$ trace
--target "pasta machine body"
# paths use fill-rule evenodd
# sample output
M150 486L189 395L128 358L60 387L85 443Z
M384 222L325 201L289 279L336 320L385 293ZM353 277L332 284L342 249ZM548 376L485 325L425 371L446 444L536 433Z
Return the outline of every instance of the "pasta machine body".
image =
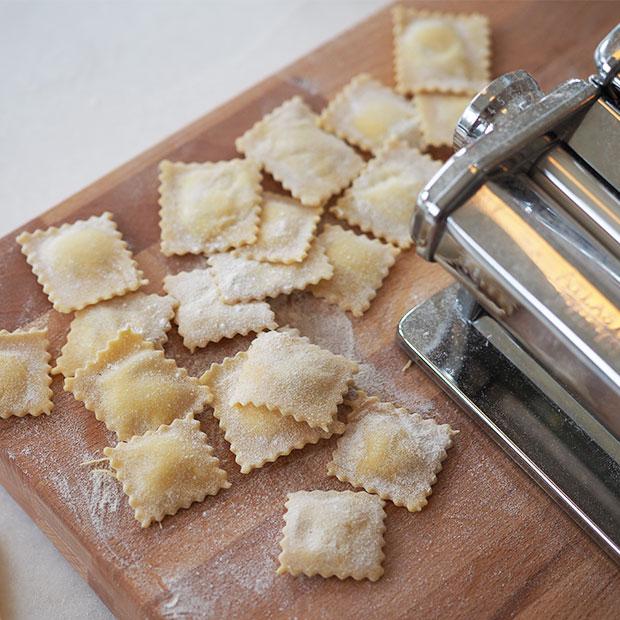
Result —
M411 230L419 256L444 266L457 282L403 316L397 332L403 347L550 493L577 519L617 561L620 557L620 24L601 42L594 55L598 72L587 80L571 79L545 95L531 76L521 70L499 77L473 99L461 118L454 133L455 154L420 193Z

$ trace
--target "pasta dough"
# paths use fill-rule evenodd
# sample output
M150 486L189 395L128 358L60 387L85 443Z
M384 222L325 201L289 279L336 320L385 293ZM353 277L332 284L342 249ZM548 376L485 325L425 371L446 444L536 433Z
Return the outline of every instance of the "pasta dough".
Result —
M230 487L226 472L219 467L219 460L212 455L212 448L207 442L207 437L200 429L200 421L191 419L177 419L168 426L161 426L156 430L120 443L115 448L105 447L104 453L129 499L129 503L142 527L148 527L153 521L161 522L166 515L174 515L182 508L188 508L193 502L202 502L207 495L216 495L219 491Z
M59 228L53 227L31 233L23 232L16 238L35 275L57 311L67 313L134 290L147 283L128 249L109 212L101 215L63 225Z
M289 573L296 576L302 573L308 576L320 575L325 578L335 576L342 580L350 576L356 580L367 579L376 582L383 574L383 540L385 514L383 501L378 497L362 492L315 491L289 492L286 504L285 524L281 546L279 574Z

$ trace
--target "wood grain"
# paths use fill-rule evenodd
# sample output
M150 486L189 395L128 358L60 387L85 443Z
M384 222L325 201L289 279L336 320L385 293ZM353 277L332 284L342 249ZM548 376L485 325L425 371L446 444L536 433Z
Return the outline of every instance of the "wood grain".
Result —
M365 367L364 380L379 397L393 400L461 430L426 509L416 515L388 505L385 576L376 584L275 575L285 495L289 490L343 488L347 486L325 476L333 440L298 451L250 475L241 475L210 412L202 414L203 425L233 482L232 488L143 532L114 480L80 465L112 442L112 436L63 389L60 377L53 381L55 411L50 417L4 420L0 426L0 480L118 617L359 618L395 617L538 618L612 618L620 608L620 588L615 566L572 521L416 368L400 372L407 359L395 344L396 323L404 312L449 283L448 275L409 252L401 257L365 317L352 319L301 295L279 305L287 311L299 309L336 349L349 347ZM301 94L317 111L354 74L365 70L391 84L391 22L386 9L176 134L21 228L28 231L110 210L151 283L147 290L159 292L163 275L199 265L202 259L165 259L158 251L157 164L162 157L186 161L219 160L234 156L234 138L290 95ZM609 2L419 2L416 7L483 12L492 19L494 75L518 68L529 70L547 90L562 80L591 73L592 51L620 13L620 4ZM71 318L54 313L21 254L12 234L0 240L0 326L7 329L49 322L52 354L59 354ZM248 346L250 338L235 338L190 356L174 331L165 351L198 376L211 363Z

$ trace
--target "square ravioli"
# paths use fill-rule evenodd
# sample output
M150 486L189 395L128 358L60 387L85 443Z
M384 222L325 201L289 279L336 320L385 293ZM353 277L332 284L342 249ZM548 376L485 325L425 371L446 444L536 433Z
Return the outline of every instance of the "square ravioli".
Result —
M345 434L339 439L332 461L328 466L328 474L369 492L378 494L382 499L391 499L396 506L403 506L412 512L421 510L428 502L426 498L432 493L431 487L436 481L436 475L442 468L441 462L447 457L446 451L452 444L452 436L456 434L448 424L438 425L433 419L423 419L420 415L412 413L391 403L380 402L376 397L370 397L359 391L357 398L350 403L352 410L348 417Z
M490 36L488 18L478 14L462 15L423 11L397 6L393 11L394 27L395 69L397 88L401 93L446 92L476 94L490 82Z
M23 232L16 239L49 299L57 311L67 313L137 289L148 282L140 271L109 212L64 225L59 228L53 227L31 233Z
M19 329L13 332L0 329L0 419L6 419L12 416L21 417L26 415L37 416L50 413L53 408L49 360L47 330L33 330L27 331Z
M256 407L252 405L238 406L230 406L231 398L239 379L241 369L247 358L246 352L240 352L233 358L227 358L220 364L213 364L199 380L210 389L213 396L212 404L214 417L218 420L242 473L246 474L268 462L272 462L281 456L288 455L293 449L301 449L307 444L313 444L336 433L341 434L344 430L344 424L338 420L333 421L328 431L312 428L304 422L298 422L291 417L283 415L278 411L271 411L264 407Z
M72 392L75 398L83 402L86 409L94 412L97 420L103 421L108 429L115 432L120 441L170 423L177 418L191 417L205 408L211 398L208 388L199 384L197 379L188 375L186 370L177 366L174 360L165 357L163 350L155 349L155 345L129 329L120 332L117 338L109 342L107 348L99 352L94 360L82 368L76 370L75 377L65 378L65 390Z
M320 428L328 432L335 419L338 407L352 382L352 376L359 369L355 362L310 343L307 339L283 332L272 332L262 333L252 342L238 376L238 381L228 403L232 406L245 406L250 404L293 417L297 422L306 422L311 428Z
M332 278L312 286L310 290L315 296L323 298L345 310L349 310L355 316L362 316L369 306L394 262L399 250L393 246L344 229L339 226L327 225L317 240L324 250L334 270Z
M321 215L321 209L314 207L307 207L295 200L281 195L270 193L264 193L260 226L256 243L248 245L234 251L235 255L265 262L289 264L302 262L308 254L314 236L314 232Z
M122 329L131 328L134 332L139 333L146 339L161 347L167 340L167 333L170 329L176 302L171 296L162 296L155 294L147 294L138 291L84 308L76 313L71 325L66 344L62 348L60 357L56 361L52 374L62 374L66 377L74 375L76 370L94 359L98 351L103 350L110 340L114 339Z
M359 226L361 230L382 238L402 248L409 248L412 244L410 226L416 203L418 193L442 165L402 142L395 141L387 144L368 164L365 170L354 182L332 209L333 214L351 224Z
M275 109L235 141L236 149L247 157L258 162L297 199L307 206L319 206L346 187L363 167L363 159L349 146L334 136L317 127L317 117L299 96L295 96Z
M235 256L231 253L219 254L209 257L208 262L213 269L215 280L222 298L228 304L234 304L267 298L290 293L294 290L303 290L309 285L332 277L333 269L322 247L313 242L306 257L301 263L284 264L263 262L239 256Z
M198 347L204 347L210 342L218 342L223 338L231 338L238 334L245 335L252 331L259 332L265 329L275 329L277 326L273 312L268 303L259 301L232 304L227 304L222 300L215 283L211 269L197 269L190 272L182 272L175 275L168 275L164 280L164 289L179 302L175 318L179 333L182 337L185 346L192 352Z
M220 252L256 241L260 211L261 191L261 175L257 163L248 160L234 159L229 161L190 163L164 161L160 163L160 203L161 252L166 255L191 253L195 254Z
M280 545L282 550L279 559L278 574L290 573L293 577L303 573L308 576L320 575L325 578L335 576L341 580L351 577L356 580L367 579L376 582L383 574L384 521L385 517L384 502L376 496L362 492L314 491L289 492L286 504L285 525Z
M376 153L387 139L394 138L401 139L413 146L419 146L421 135L416 111L412 103L383 84L366 74L362 74L355 77L329 104L321 114L320 120L323 127L362 149Z
M200 429L200 421L192 419L177 419L168 426L161 426L155 431L149 431L141 436L136 436L127 442L118 443L114 448L106 447L104 451L116 478L122 482L123 490L128 497L130 506L134 509L136 520L140 522L142 527L147 527L153 522L161 522L166 515L174 515L182 508L188 508L193 502L202 502L207 495L215 495L221 490L231 486L227 479L227 473L219 467L219 461L212 453L212 448L207 442L207 437Z
M418 94L414 101L418 110L422 132L424 147L433 146L453 146L453 138L457 123L472 99L468 96L449 95L439 94Z

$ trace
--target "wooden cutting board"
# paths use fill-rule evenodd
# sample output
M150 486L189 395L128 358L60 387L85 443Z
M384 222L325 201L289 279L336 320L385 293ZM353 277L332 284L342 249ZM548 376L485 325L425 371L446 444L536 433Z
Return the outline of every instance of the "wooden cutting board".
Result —
M62 389L62 379L53 382L55 408L52 416L0 421L0 480L118 617L366 618L419 617L613 617L620 608L620 587L614 563L416 367L400 372L407 359L395 344L395 326L404 312L450 283L442 269L419 260L412 251L401 257L369 311L358 320L303 294L275 301L280 319L296 325L317 342L361 361L363 383L371 392L461 429L427 507L418 515L387 505L385 576L377 584L275 575L285 493L301 489L343 489L347 486L325 475L334 440L300 450L250 475L241 475L214 419L207 410L200 419L233 484L230 489L145 531L140 529L116 481L80 465L114 441L111 434ZM201 265L203 258L165 259L158 250L157 163L163 158L186 161L218 160L234 157L234 139L268 111L293 94L301 94L317 111L352 76L364 70L392 84L391 21L388 8L183 130L21 228L30 231L110 210L150 281L148 291L160 291L163 275ZM589 74L593 49L620 14L618 2L419 2L416 6L486 13L492 21L494 75L518 68L529 70L546 90L567 78ZM53 357L64 342L71 317L54 312L19 251L14 232L0 241L0 326L7 329L49 323ZM189 356L174 329L165 351L198 376L213 362L248 346L249 338L235 338Z

